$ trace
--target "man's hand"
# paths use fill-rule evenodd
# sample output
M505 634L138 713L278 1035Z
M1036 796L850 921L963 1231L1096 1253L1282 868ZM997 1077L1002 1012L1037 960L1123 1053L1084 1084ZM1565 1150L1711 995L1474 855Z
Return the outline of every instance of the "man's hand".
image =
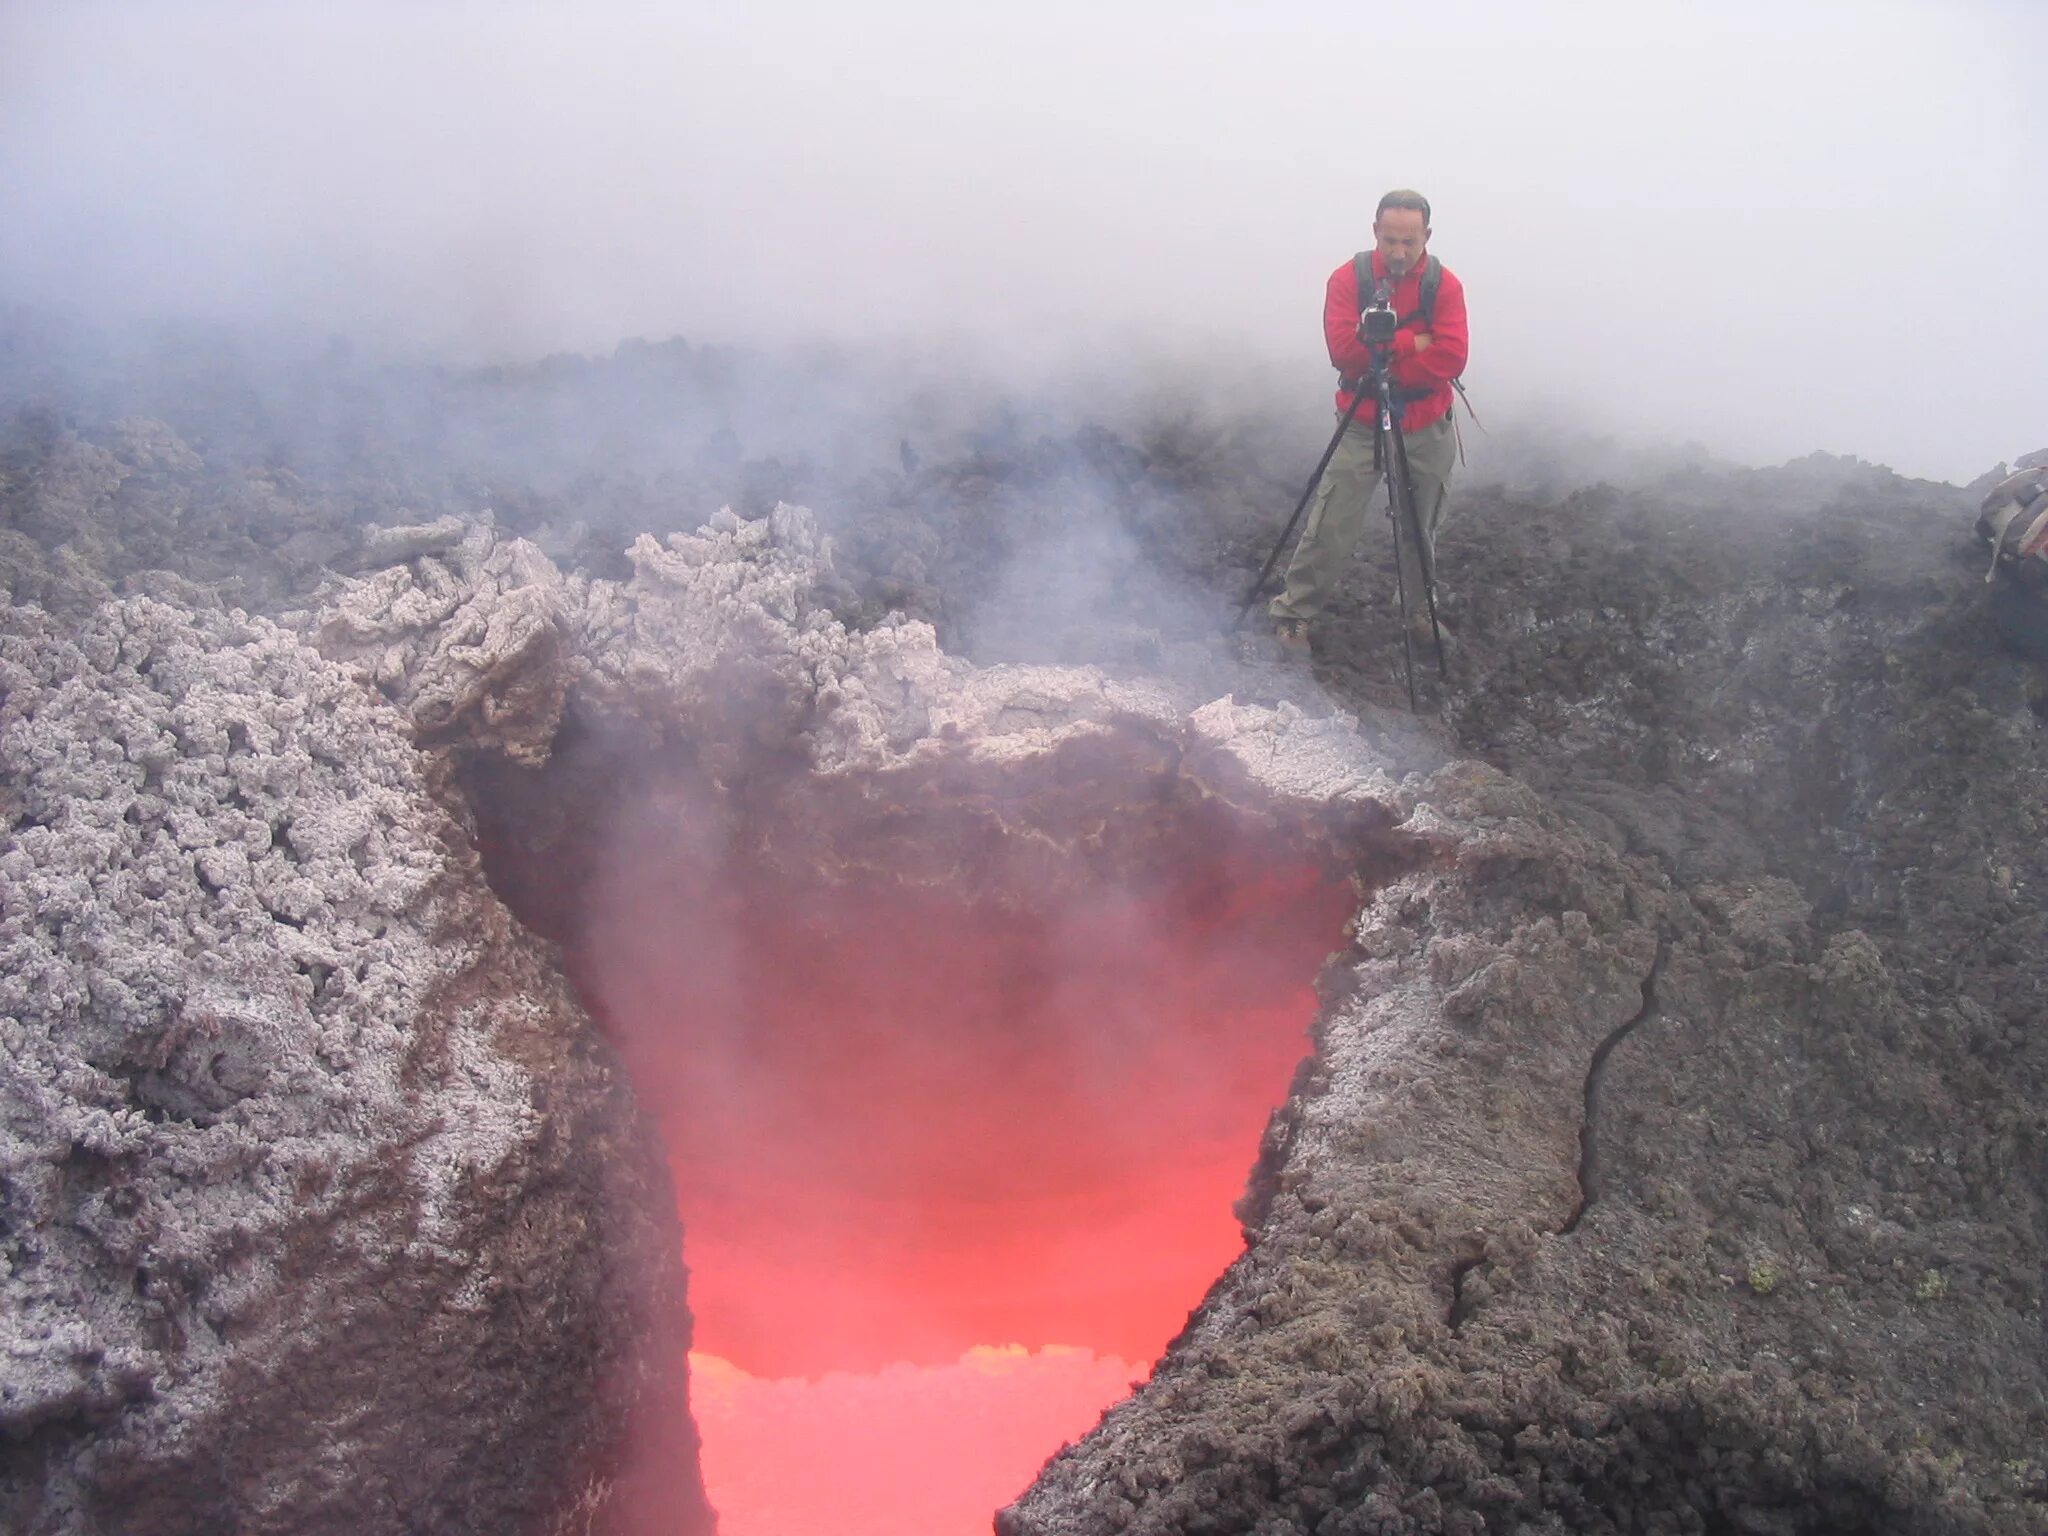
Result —
M1430 346L1433 338L1429 333L1420 332L1415 334L1414 341L1414 349L1418 354Z

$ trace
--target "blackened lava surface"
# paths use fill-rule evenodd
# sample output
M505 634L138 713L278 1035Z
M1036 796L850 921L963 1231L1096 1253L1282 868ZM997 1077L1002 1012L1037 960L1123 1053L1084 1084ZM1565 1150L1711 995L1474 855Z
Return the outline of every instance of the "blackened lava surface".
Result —
M1464 750L1509 771L1543 803L1482 806L1481 821L1520 829L1501 851L1363 923L1355 976L1383 1050L1412 1049L1409 1078L1355 1097L1355 1163L1286 1172L1268 1192L1262 1242L1143 1392L1003 1516L1002 1532L1999 1531L2048 1530L2048 1402L2042 1315L2048 1032L2044 1032L2041 675L1996 646L1969 526L1972 498L1856 464L1816 460L1765 473L1696 473L1539 501L1496 488L1466 492L1442 553L1453 639L1449 684L1424 687ZM1315 667L1332 693L1359 703L1395 697L1402 675L1385 563L1363 570ZM1599 997L1536 938L1553 921L1561 933L1637 935L1634 996ZM1426 977L1449 986L1415 1043L1373 1010ZM1503 1166L1571 1172L1509 1212L1474 1197ZM1585 1067L1579 1098L1545 1078L1562 1051ZM1468 1126L1467 1146L1430 1149L1424 1121Z
M17 422L0 465L0 558L16 600L77 611L116 586L189 601L298 602L355 548L354 524L473 514L485 484L503 523L601 574L634 530L693 527L710 492L755 511L774 493L811 497L841 543L839 608L857 623L906 609L978 659L1093 657L1358 716L1375 751L1412 774L1405 806L1456 853L1378 890L1346 962L1326 975L1323 1070L1306 1074L1262 1161L1243 1214L1258 1236L1141 1391L1000 1518L1011 1536L1113 1532L2000 1532L2048 1530L2048 1378L2044 1378L2044 957L2041 674L1995 646L1965 494L1831 459L1758 473L1703 466L1567 493L1468 476L1442 547L1452 676L1424 684L1425 719L1407 723L1386 562L1364 565L1313 669L1213 638L1274 533L1315 444L1214 423L1153 431L997 432L926 448L916 473L774 463L706 438L689 464L663 467L613 440L611 473L485 476L494 442L591 403L648 357L444 384L410 444L394 418L358 412L354 456L249 452L254 429L217 439L45 414ZM310 512L296 525L254 509L268 497ZM1060 622L1026 622L1049 592Z

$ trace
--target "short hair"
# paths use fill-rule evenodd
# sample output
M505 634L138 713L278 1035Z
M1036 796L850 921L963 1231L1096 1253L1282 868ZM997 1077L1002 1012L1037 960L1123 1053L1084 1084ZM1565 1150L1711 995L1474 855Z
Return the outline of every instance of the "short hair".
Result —
M1416 211L1422 214L1426 228L1431 222L1431 207L1428 199L1418 192L1410 189L1397 189L1386 193L1380 200L1374 216L1375 224L1389 208Z

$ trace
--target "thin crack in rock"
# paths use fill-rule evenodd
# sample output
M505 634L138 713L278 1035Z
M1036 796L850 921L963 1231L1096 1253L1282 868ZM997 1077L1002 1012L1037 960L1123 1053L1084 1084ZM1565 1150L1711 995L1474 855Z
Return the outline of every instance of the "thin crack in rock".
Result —
M1559 1230L1559 1236L1574 1233L1592 1203L1598 1198L1597 1131L1599 1095L1609 1057L1613 1050L1657 1010L1655 984L1667 954L1667 945L1660 941L1658 952L1642 984L1643 1005L1636 1014L1612 1031L1597 1047L1590 1062L1585 1083L1578 1174L1581 1197L1577 1207Z
M1453 1333L1459 1332L1476 1307L1476 1303L1467 1304L1464 1288L1466 1277L1485 1260L1483 1255L1463 1260L1455 1265L1451 1273L1452 1298L1446 1317L1447 1325Z

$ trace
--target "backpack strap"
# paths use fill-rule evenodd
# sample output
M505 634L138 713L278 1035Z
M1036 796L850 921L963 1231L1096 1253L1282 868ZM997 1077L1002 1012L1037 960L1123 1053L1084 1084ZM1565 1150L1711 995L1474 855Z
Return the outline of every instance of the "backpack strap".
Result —
M1404 325L1419 319L1426 324L1432 321L1434 308L1442 279L1442 264L1434 255L1426 255L1420 271L1418 309L1412 314L1401 318L1400 323ZM1358 307L1362 315L1373 289L1372 251L1361 251L1355 254L1353 263Z
M1418 308L1414 313L1400 318L1399 323L1405 325L1420 319L1427 326L1431 321L1442 278L1442 264L1434 255L1427 255L1419 272ZM1360 251L1355 254L1353 263L1356 291L1361 317L1373 291L1372 251ZM1392 393L1396 404L1405 405L1430 396L1434 391L1430 389L1396 389ZM1341 376L1340 384L1346 391L1354 393L1364 387L1364 381ZM1471 409L1461 380L1451 380L1458 399L1466 399L1467 411ZM1463 460L1462 440L1460 436L1458 452L1461 464ZM1455 417L1455 399L1451 415Z
M1421 270L1419 288L1419 306L1415 317L1427 324L1432 323L1435 304L1442 280L1442 265L1434 255L1427 255Z

